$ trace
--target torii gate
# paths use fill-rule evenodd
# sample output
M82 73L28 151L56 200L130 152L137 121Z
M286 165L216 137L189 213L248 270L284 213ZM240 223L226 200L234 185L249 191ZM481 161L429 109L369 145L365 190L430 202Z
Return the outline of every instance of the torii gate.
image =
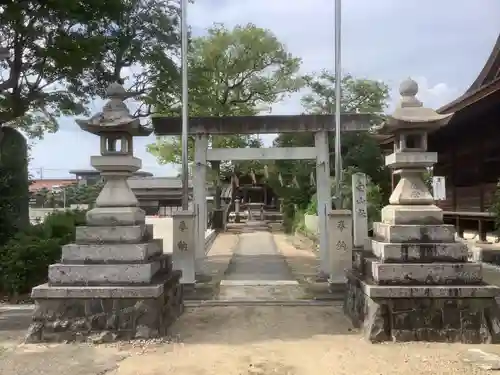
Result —
M318 206L320 245L320 273L324 276L330 276L329 243L327 224L327 216L331 209L331 188L329 154L328 133L336 130L332 115L290 115L286 116L272 115L266 116L193 117L189 119L189 129L188 134L195 137L195 155L193 176L194 204L196 227L195 247L197 263L205 257L204 240L207 222L206 189L207 162L227 160L235 161L240 160L316 160L316 179ZM209 148L208 135L297 133L299 132L313 132L315 136L315 147L254 148ZM341 115L341 130L353 132L368 131L376 118L372 114L350 113ZM154 116L152 120L154 131L157 136L180 136L182 132L181 117L166 117Z

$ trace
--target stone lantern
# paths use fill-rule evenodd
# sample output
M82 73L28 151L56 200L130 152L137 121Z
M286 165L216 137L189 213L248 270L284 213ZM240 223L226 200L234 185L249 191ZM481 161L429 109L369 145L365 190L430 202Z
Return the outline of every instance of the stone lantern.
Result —
M81 128L100 137L101 155L91 157L91 163L105 179L105 184L96 202L96 207L87 213L87 225L76 227L75 243L63 245L60 263L49 265L48 283L33 288L31 295L36 304L33 320L26 338L26 342L67 341L79 341L89 339L94 342L110 341L116 339L147 338L165 335L168 327L182 311L182 287L180 283L181 271L173 270L171 255L163 253L162 240L153 240L152 225L145 225L145 215L126 180L141 167L141 160L133 156L133 136L148 136L152 131L141 126L139 120L131 116L124 102L129 95L119 83L109 86L107 93L109 99L102 112L87 120L76 120Z
M123 225L134 225L145 220L145 212L139 208L138 200L127 183L128 178L142 166L141 160L133 156L133 137L150 135L152 130L144 127L140 124L140 120L131 116L124 100L131 96L120 84L114 83L109 86L107 90L108 101L105 105L102 112L87 120L75 120L81 129L96 135L100 136L100 146L101 156L91 156L91 165L102 173L101 174L106 183L96 201L95 208L87 213L87 221L89 225L113 225L119 222Z
M468 262L468 249L464 243L455 241L455 231L454 226L443 224L443 211L434 204L434 200L423 180L423 172L437 162L437 153L427 151L427 135L447 123L452 115L441 115L423 105L416 97L418 86L415 81L409 79L400 86L401 101L399 106L386 122L375 129L378 133L392 136L394 140L394 152L386 157L386 164L400 179L389 200L389 204L382 209L380 222L373 224L373 237L371 251L359 251L353 254L353 268L347 271L347 290L344 303L344 310L355 326L362 327L365 336L370 342L391 341L438 341L472 343L500 342L500 332L496 327L500 326L500 316L495 297L500 291L499 287L487 285L483 282L481 264Z
M399 175L400 179L393 191L389 201L390 205L385 207L382 212L383 220L396 224L441 224L443 217L442 210L435 206L433 197L423 180L423 173L437 162L437 153L427 151L427 135L447 123L452 115L441 115L429 108L425 108L422 103L416 97L418 86L415 81L409 79L400 85L401 102L399 106L378 131L381 134L391 134L394 139L394 152L386 157L386 166L390 168L395 175Z

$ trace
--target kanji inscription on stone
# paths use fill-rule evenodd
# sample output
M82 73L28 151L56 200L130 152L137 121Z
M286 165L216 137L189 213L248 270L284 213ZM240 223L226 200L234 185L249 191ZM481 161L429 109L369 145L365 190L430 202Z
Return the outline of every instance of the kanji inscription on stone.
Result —
M360 179L358 179L356 184L355 186L357 191L360 192L365 192L365 183Z
M337 224L337 229L342 232L346 227L345 221L343 220L339 220Z
M179 229L182 233L183 232L187 229L187 226L184 220L182 220L181 222L180 220Z
M365 197L361 196L359 197L355 200L355 201L357 205L363 205L367 203Z
M178 242L177 246L180 251L186 251L188 250L188 246L186 242L181 240L181 241Z
M357 214L361 217L365 218L367 217L367 213L365 209L360 208L357 210Z
M367 178L365 174L361 173L354 173L352 176L352 195L353 225L354 225L353 232L353 243L355 247L362 247L368 237L368 205L366 188L367 184Z
M339 240L336 245L336 250L339 251L346 251L347 249L347 245L344 240Z
M417 190L413 190L411 193L410 197L416 199L416 198L420 198L421 196L421 192Z

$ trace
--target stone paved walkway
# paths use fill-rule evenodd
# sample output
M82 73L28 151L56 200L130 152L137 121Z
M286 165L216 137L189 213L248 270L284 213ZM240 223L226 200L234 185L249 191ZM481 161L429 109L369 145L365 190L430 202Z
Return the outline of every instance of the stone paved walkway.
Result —
M271 233L264 231L255 231L241 234L239 243L234 252L225 277L221 282L220 287L219 300L286 300L302 298L303 291L298 282L294 278L285 260L276 247Z

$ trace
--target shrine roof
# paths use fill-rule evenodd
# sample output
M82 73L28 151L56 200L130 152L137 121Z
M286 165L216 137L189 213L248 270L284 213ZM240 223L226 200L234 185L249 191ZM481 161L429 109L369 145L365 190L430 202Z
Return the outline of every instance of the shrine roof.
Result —
M484 100L496 92L500 91L500 32L499 35L491 53L483 68L476 79L464 94L458 98L440 108L437 112L442 114L453 113L461 110L480 101Z
M189 120L189 134L265 134L303 132L309 132L322 130L335 131L335 126L334 115L266 115L264 116L236 116L214 117L191 117ZM341 115L341 126L343 131L368 131L370 127L380 121L378 115L363 113L345 113ZM155 115L151 117L155 135L164 136L180 135L182 131L182 126L181 117L168 117L159 115Z

